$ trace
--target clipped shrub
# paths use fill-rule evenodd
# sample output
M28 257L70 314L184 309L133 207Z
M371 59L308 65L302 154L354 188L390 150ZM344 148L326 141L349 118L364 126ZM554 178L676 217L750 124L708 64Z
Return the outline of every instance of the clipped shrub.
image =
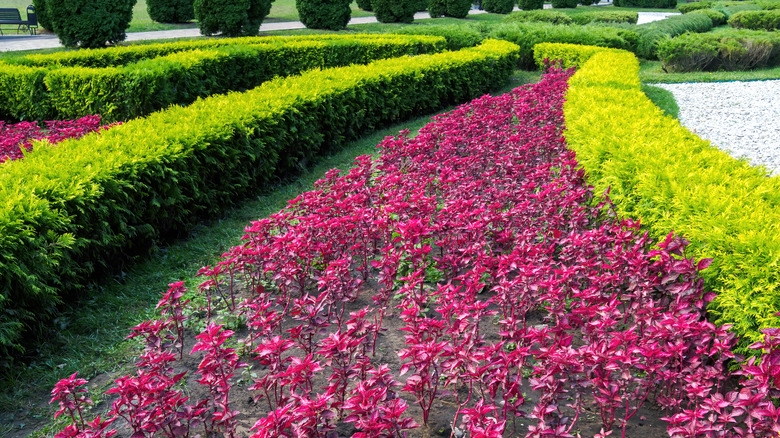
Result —
M459 50L463 48L475 46L484 40L484 35L473 26L466 24L460 25L424 25L408 26L392 30L392 33L401 34L427 35L444 37L446 41L446 46L447 50Z
M190 21L195 18L194 11L194 0L146 0L148 15L154 21L162 23L181 23Z
M666 19L636 26L635 29L639 36L639 40L636 52L638 56L647 59L657 59L657 46L662 41L682 34L688 32L700 33L710 31L713 27L713 22L707 15L701 14L687 14L673 16Z
M553 10L537 9L539 10L520 11L516 11L512 13L504 19L504 22L544 22L554 24L571 24L574 22L572 17L562 12Z
M246 36L253 36L257 34L264 19L270 11L272 0L194 0L194 13L200 29L201 34L208 36L218 34L229 37Z
M780 36L771 33L761 32L729 31L716 34L707 33L701 34L685 34L660 43L658 49L658 55L663 64L664 71L671 72L709 71L726 70L747 70L780 64Z
M0 171L0 282L0 354L19 346L23 335L45 320L46 313L67 291L79 291L95 272L116 270L116 260L146 253L152 241L189 230L200 218L215 214L280 175L298 169L302 158L312 158L379 127L476 97L505 84L516 62L517 47L507 42L489 41L475 48L441 54L389 59L366 65L309 71L297 77L275 79L247 92L213 96L184 107L174 106L101 133L59 143L58 147L37 147L22 160L4 164Z
M780 29L780 9L773 10L747 11L738 12L728 18L728 25L734 28L741 28L755 30L775 30Z
M751 166L747 162L735 159L681 126L677 120L665 116L640 90L639 63L631 54L596 53L570 80L564 108L567 143L574 151L596 193L604 193L609 187L609 196L619 217L642 217L642 227L653 239L661 239L672 230L690 241L685 257L698 259L711 258L713 263L702 272L706 290L712 291L714 299L708 306L708 318L716 324L732 324L730 330L741 337L739 354L749 353L747 346L764 338L761 329L780 327L780 272L773 268L780 253L780 235L777 231L780 221L780 178L767 177L765 170Z
M337 30L344 29L350 21L351 15L350 0L296 0L296 7L298 11L301 22L308 28L314 29Z
M702 14L708 16L712 21L714 27L720 26L726 24L726 16L721 12L717 11L713 9L698 9L690 12L690 13L695 14Z
M359 9L366 11L371 12L373 11L372 1L370 0L356 0L356 3Z
M636 49L638 36L635 32L625 29L593 25L579 26L575 25L559 26L547 23L502 23L492 29L489 35L490 38L502 39L512 42L520 46L520 54L519 65L523 68L529 69L534 68L533 48L537 43L551 42L592 45L596 46L622 49L632 51Z
M551 3L553 8L576 8L579 3L579 0L552 0Z
M650 8L673 9L677 7L677 0L613 0L613 6L618 7L631 7Z
M676 8L683 14L685 14L696 10L707 9L711 8L713 5L713 1L705 0L700 1L692 2L680 5Z
M728 19L734 14L745 11L750 11L761 10L760 6L750 3L737 3L729 5L718 2L712 8L724 14Z
M755 4L759 7L764 10L771 10L780 9L780 0L754 0L754 4Z
M589 11L584 13L573 15L571 18L575 24L583 25L590 23L621 23L636 24L638 20L638 13L631 11L599 10L597 11Z
M502 14L509 14L513 9L515 4L515 0L482 0L482 8L486 11L491 13Z
M560 61L563 68L580 67L596 53L612 50L619 50L594 46L577 44L553 43L540 43L533 46L534 61L539 70L545 68L545 62Z
M47 8L46 6L47 0L32 0L32 4L36 10L36 15L39 28L40 27L51 31L53 30L53 26L49 17Z
M126 37L126 31L132 18L132 10L137 0L46 0L45 12L51 21L54 30L63 46L70 47L96 48L123 41Z
M538 10L543 9L544 4L544 0L519 0L518 5L523 11Z
M456 18L463 18L467 17L473 3L472 0L429 0L428 7L429 14L434 18L444 16Z
M411 23L414 19L414 15L417 11L417 0L371 0L373 10L378 21L382 23Z

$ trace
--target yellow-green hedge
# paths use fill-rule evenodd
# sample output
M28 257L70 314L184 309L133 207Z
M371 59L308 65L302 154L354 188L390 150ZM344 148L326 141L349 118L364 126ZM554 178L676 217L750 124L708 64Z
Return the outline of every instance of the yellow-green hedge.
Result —
M185 107L172 107L103 132L49 147L39 143L24 159L0 165L0 351L18 346L25 328L44 320L63 292L81 289L94 272L112 272L116 263L131 255L143 255L155 240L184 232L199 219L215 213L273 179L296 170L301 162L377 128L475 97L505 83L517 62L518 46L504 41L486 41L480 46L455 52L388 59L369 64L305 72L301 75L271 80L250 91L209 97Z
M0 119L31 120L70 119L99 113L106 121L126 120L145 115L173 104L187 104L199 97L235 90L249 89L275 76L286 76L310 69L368 63L374 60L442 51L446 43L442 37L424 36L373 35L369 37L357 36L290 38L242 38L235 40L210 40L161 44L128 48L115 48L30 56L16 60L17 64L0 64Z
M715 148L680 125L678 121L665 115L640 91L638 59L631 52L596 52L571 79L564 107L566 126L565 137L598 194L608 190L618 214L639 219L654 238L660 239L672 231L691 241L689 256L714 259L712 265L702 273L709 288L719 294L709 308L712 317L718 324L733 324L733 330L743 337L742 348L761 338L760 328L780 327L780 318L774 314L780 311L780 269L780 179L767 176L765 169L753 167Z

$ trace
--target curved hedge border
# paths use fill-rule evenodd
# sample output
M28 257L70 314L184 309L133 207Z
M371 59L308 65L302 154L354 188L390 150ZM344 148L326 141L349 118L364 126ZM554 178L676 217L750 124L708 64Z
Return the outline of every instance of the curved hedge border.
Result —
M308 69L340 66L399 56L442 51L446 45L444 39L431 36L376 35L370 38L341 38L269 39L270 44L225 44L211 48L212 39L202 44L171 44L176 49L166 49L162 44L154 50L143 52L145 57L167 50L171 52L160 57L140 58L141 52L134 52L138 61L130 64L95 68L78 66L62 67L58 63L64 62L64 57L51 57L49 67L29 65L0 65L0 118L23 120L69 119L98 114L106 121L126 120L145 115L173 104L189 104L197 98L217 93L251 88L275 76L288 76ZM92 56L107 62L109 49ZM123 51L126 57L118 56L114 60L129 60L131 52ZM76 57L69 60L83 62L87 57ZM35 60L46 65L45 55ZM261 41L255 37L246 41Z
M517 45L501 41L485 41L481 46L460 51L383 60L371 64L312 71L294 77L274 79L250 91L200 99L188 107L173 107L76 141L66 141L53 148L40 145L24 159L0 166L0 348L17 347L24 328L44 319L65 292L81 289L95 271L114 271L116 262L133 255L145 254L153 241L188 230L198 219L213 214L276 176L285 174L325 150L384 125L470 99L506 82L519 55Z
M565 137L598 193L608 191L618 214L639 218L654 238L661 239L673 230L692 242L689 255L698 258L713 258L712 266L702 272L708 287L718 293L708 310L719 324L733 324L732 330L742 337L740 352L747 353L746 345L764 338L759 329L780 326L780 276L780 178L767 177L764 169L753 167L715 148L680 125L678 121L665 115L640 90L638 61L633 54L613 52L596 52L571 79L564 110L567 129Z

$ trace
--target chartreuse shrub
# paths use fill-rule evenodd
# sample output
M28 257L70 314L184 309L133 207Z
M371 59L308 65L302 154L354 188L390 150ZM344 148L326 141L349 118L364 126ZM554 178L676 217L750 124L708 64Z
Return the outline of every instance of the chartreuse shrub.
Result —
M761 8L761 9L766 10L773 10L780 9L780 0L754 0L754 2L752 2Z
M640 25L636 25L635 29L639 36L639 40L636 51L637 56L647 59L657 59L657 47L660 42L666 39L681 35L687 32L693 32L700 33L710 31L713 27L713 22L707 15L699 14L684 14L670 17L666 19Z
M194 0L146 0L147 10L150 18L156 22L167 23L180 23L190 21L194 19Z
M411 23L414 19L414 14L417 12L418 4L417 0L371 0L373 10L378 21L382 23Z
M764 169L753 167L715 148L680 125L678 121L664 115L641 91L638 77L639 63L632 53L596 52L570 80L564 111L567 128L565 137L597 193L607 193L617 213L626 217L640 218L644 227L653 238L661 240L672 231L691 241L686 257L712 258L713 262L702 274L709 289L718 294L708 307L713 320L720 324L733 324L732 330L742 336L741 351L746 352L745 346L764 338L759 329L780 326L780 249L780 178L768 178Z
M534 68L533 49L534 45L544 42L554 42L576 44L584 44L628 50L632 51L636 50L637 34L631 30L594 25L578 26L574 25L566 26L559 26L547 23L519 23L503 23L494 27L488 35L492 38L507 40L520 46L520 58L519 63L522 68Z
M296 0L296 7L301 21L307 28L314 29L339 30L344 29L350 21L351 15L350 0Z
M99 114L109 121L138 117L173 104L187 104L202 96L253 87L275 76L286 76L310 69L369 62L376 59L441 51L444 47L444 39L433 36L420 36L375 35L355 38L339 36L296 38L273 38L263 39L268 44L228 44L208 50L193 50L198 45L182 46L192 50L184 50L122 66L101 68L69 67L46 69L23 66L0 66L0 101L7 103L0 108L0 116L6 119L32 119L75 118L92 114Z
M728 25L735 28L741 28L755 30L775 30L780 29L780 9L773 10L747 11L738 12L728 18Z
M229 37L246 36L253 36L257 34L264 19L270 11L272 0L194 0L194 14L202 34L207 36L217 34Z
M713 1L705 0L697 1L679 5L677 8L682 14L686 14L695 10L707 9L713 7Z
M780 65L780 35L768 32L729 30L715 34L711 33L697 34L685 34L660 43L658 47L658 57L663 63L663 69L668 72L713 71L724 70L747 70Z
M482 8L486 11L491 13L504 14L509 14L513 9L515 5L516 1L514 0L482 0Z
M362 65L310 71L287 78L277 78L247 92L207 97L186 107L174 106L103 132L49 147L38 145L26 158L0 166L0 346L6 353L20 345L20 337L38 324L64 294L81 289L94 272L113 272L117 262L128 255L144 254L154 240L183 233L201 218L215 213L276 177L297 169L304 162L378 127L476 97L506 82L516 63L518 46L504 41L486 41L478 47L431 55L405 56Z
M61 43L66 47L74 47L95 48L123 41L126 37L126 31L132 18L132 10L137 0L46 0L45 13L51 21L52 29L57 35Z
M560 61L562 68L579 67L594 54L600 52L619 49L609 49L601 47L575 44L553 43L540 43L533 46L534 59L535 63L538 68L545 68L545 62Z

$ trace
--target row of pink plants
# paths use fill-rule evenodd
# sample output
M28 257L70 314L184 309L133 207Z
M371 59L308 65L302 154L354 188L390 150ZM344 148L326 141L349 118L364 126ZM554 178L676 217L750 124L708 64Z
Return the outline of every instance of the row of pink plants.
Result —
M0 163L21 159L26 151L32 151L32 142L36 140L46 140L53 144L72 138L79 138L91 132L98 132L119 123L101 126L101 118L98 114L91 116L86 116L76 120L56 121L46 121L44 128L35 122L20 122L13 125L0 120Z
M244 243L225 254L219 264L201 269L204 309L197 309L207 326L186 349L188 326L195 319L182 282L174 283L160 302L161 318L134 326L131 333L146 345L135 373L118 379L110 391L114 401L104 419L84 420L85 381L74 375L56 385L52 398L74 422L56 437L105 437L124 427L129 436L336 437L347 423L354 437L404 437L426 424L437 410L450 409L452 436L495 438L506 436L572 437L586 408L601 414L602 431L595 436L625 435L630 420L648 403L664 409L670 437L776 437L780 431L777 384L780 371L780 330L766 330L766 341L752 346L764 353L747 361L731 353L736 337L705 319L705 304L712 299L697 273L710 263L685 257L686 241L672 234L658 244L642 233L636 220L614 218L607 201L598 202L563 137L563 100L571 72L551 68L540 82L497 97L485 96L433 120L413 139L406 133L383 140L378 156L360 156L350 171L334 170L278 213L247 226ZM208 395L194 400L182 385L187 379L178 363L189 354L200 359L196 379ZM246 338L239 341L219 321L224 311L240 315L246 320ZM250 413L235 410L238 390L251 395L256 403ZM404 343L389 359L380 353L393 335Z

